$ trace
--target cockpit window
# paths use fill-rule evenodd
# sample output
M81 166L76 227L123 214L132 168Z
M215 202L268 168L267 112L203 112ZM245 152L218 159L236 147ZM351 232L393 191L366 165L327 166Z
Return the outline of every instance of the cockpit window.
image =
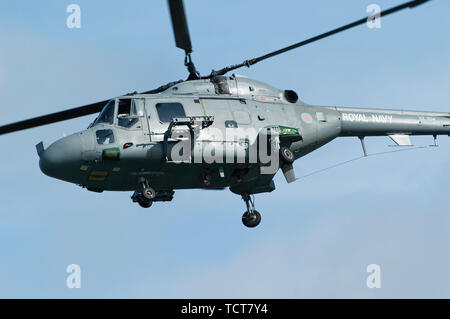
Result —
M114 114L115 100L112 100L107 103L107 104L103 109L99 116L95 122L95 124L102 123L113 124L114 120Z
M144 112L142 103L137 103L140 105L137 105L136 101L131 99L120 99L118 105L118 125L122 127L130 128L136 125L139 121L139 116L144 116Z
M131 114L131 104L132 100L130 99L120 99L118 105L118 117L123 117L132 115Z
M156 103L156 108L159 118L161 122L170 122L172 118L179 117L184 117L186 116L185 111L181 103L158 103L157 105Z
M106 145L114 143L114 135L112 130L108 129L106 130L97 130L96 132L96 136L98 144L102 145Z

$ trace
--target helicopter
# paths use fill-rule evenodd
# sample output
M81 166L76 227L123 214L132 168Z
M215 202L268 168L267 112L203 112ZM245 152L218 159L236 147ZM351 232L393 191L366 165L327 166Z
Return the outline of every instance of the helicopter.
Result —
M356 137L360 139L364 154L367 155L365 136L388 136L399 146L410 146L412 135L431 135L436 140L438 135L450 135L450 113L308 105L299 99L298 94L292 90L281 90L259 81L237 74L226 75L242 67L249 67L259 62L364 24L372 17L367 17L295 44L243 62L220 69L203 76L197 70L191 56L193 52L183 0L168 0L176 46L186 52L184 62L189 74L187 79L173 82L145 92L136 92L110 99L6 125L0 126L0 135L94 114L99 114L87 129L60 139L50 145L40 141L36 146L41 171L48 176L81 186L91 192L116 191L132 191L131 200L146 209L156 202L171 201L177 189L203 189L220 190L228 188L243 199L247 208L242 216L242 223L251 229L261 223L261 215L255 208L253 195L275 191L274 177L280 169L288 183L295 182L294 161L340 137ZM408 8L414 8L432 0L413 0L380 12L379 17L387 16Z

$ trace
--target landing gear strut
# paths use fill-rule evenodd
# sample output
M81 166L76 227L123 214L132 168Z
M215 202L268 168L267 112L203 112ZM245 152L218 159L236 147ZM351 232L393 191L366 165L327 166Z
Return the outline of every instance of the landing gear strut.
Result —
M156 190L150 187L148 181L144 179L140 179L138 183L138 190L135 191L131 197L132 201L138 203L141 207L146 208L151 207L154 202L163 201L172 201L174 194L173 190Z
M142 196L148 200L151 201L156 197L156 193L154 189L150 187L149 186L147 181L146 180L142 180L141 182Z
M261 220L261 216L259 212L255 210L254 203L254 197L253 200L250 196L250 195L244 194L246 195L242 195L242 197L245 202L247 207L247 211L243 213L242 220L243 224L247 227L252 228L258 226Z
M135 191L131 198L132 198L133 202L137 202L140 206L144 208L148 208L152 206L153 202L156 197L156 191L152 188L148 186L148 182L144 179L143 178L140 182L141 187L141 191Z

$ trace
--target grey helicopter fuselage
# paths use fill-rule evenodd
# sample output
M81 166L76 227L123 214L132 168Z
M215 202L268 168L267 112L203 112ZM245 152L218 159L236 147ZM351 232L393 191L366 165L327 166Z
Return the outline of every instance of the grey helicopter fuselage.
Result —
M243 144L241 139L227 139L226 134L215 135L210 132L230 130L255 130L260 132L269 127L282 127L297 130L300 137L288 145L296 160L340 136L397 136L450 134L450 113L441 113L313 106L307 105L299 100L294 92L279 90L261 82L236 75L229 77L186 81L176 84L159 94L131 94L111 100L88 129L60 139L48 147L42 142L36 146L40 157L40 168L46 175L79 185L93 191L138 191L143 180L147 181L156 191L167 191L196 188L217 189L228 187L237 194L251 194L274 191L273 174L261 174L260 163L240 163L223 161L208 163L194 163L192 159L184 162L171 161L167 155L177 142L186 138L189 132L184 125L170 127L171 119L176 118L196 117L210 120L209 124L204 126L198 125L195 143L206 145Z

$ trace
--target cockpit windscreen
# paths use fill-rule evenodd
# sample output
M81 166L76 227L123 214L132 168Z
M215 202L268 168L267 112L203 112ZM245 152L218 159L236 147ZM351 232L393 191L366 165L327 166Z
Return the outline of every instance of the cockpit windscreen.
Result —
M94 125L100 123L113 124L114 122L115 101L115 100L110 100L103 109L99 116L95 122Z

